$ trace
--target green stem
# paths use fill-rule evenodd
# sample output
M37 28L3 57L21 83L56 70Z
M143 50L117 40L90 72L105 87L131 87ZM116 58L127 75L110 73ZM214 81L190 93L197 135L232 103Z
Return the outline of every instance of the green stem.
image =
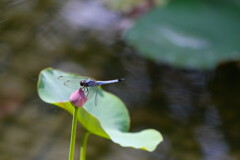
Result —
M90 134L90 132L86 131L84 132L83 141L81 145L80 152L80 160L85 160L86 159L86 155L87 141Z
M75 143L76 137L77 120L77 116L79 108L78 107L74 107L74 111L73 115L72 126L71 136L70 143L69 155L69 159L67 160L74 160Z

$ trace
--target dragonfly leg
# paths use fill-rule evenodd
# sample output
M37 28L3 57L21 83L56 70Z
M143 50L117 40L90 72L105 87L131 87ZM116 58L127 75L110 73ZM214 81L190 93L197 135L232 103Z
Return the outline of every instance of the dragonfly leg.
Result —
M85 87L81 87L81 88L85 93Z
M89 92L88 87L86 87L87 93L87 97L88 99Z
M89 92L88 87L82 87L82 90L86 93L86 97L88 97Z

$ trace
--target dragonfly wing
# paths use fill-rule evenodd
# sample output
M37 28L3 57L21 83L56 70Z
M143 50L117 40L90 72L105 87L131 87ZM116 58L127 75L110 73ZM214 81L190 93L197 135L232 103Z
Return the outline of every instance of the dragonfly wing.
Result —
M60 81L62 81L63 85L64 85L69 88L75 89L79 89L81 87L80 84L81 81L84 80L89 79L86 77L74 77L64 76L60 76L56 78Z
M80 81L88 79L87 77L78 77L80 76L76 77L64 76L58 76L57 79L63 82L66 81L71 80L75 80L80 82Z
M88 87L93 89L92 93L95 93L90 96L94 96L94 103L96 107L97 105L99 102L98 103L99 99L98 101L100 95L100 97L103 97L103 93L101 87L96 86L94 87Z
M96 87L95 99L94 100L95 106L97 106L98 96L98 87Z
M78 89L82 86L80 86L80 81L78 80L68 80L64 82L63 81L63 85L70 88L74 89Z
M88 87L88 91L86 92L85 93L88 99L90 99L95 96L96 96L96 94L98 91L98 87Z

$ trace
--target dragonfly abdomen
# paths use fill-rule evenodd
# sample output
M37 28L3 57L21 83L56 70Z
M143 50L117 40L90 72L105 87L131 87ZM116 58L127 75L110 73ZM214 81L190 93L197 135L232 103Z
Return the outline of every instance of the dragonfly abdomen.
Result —
M120 79L111 80L105 81L96 81L97 85L103 85L108 84L115 83L125 80L122 78Z

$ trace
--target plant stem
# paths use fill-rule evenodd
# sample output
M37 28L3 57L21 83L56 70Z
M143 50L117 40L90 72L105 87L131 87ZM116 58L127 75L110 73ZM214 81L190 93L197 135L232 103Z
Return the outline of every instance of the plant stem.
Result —
M86 155L87 141L90 134L90 132L86 131L84 132L83 141L81 145L80 152L80 160L85 160L86 159Z
M67 160L74 160L75 143L76 137L77 120L77 116L79 108L78 107L74 107L74 111L73 115L72 126L71 136L70 143L69 155L69 159Z

